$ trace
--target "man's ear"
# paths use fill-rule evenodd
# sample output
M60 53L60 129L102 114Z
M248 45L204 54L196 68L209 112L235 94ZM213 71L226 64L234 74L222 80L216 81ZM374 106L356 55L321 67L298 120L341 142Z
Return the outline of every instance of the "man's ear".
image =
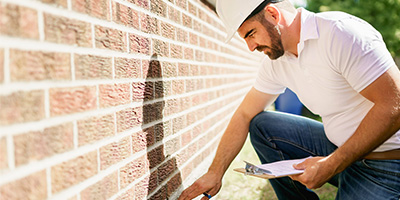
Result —
M281 18L281 14L279 9L274 5L272 4L268 4L270 5L267 5L264 9L267 14L268 15L272 18L269 20L273 20L275 23L273 24L278 24Z

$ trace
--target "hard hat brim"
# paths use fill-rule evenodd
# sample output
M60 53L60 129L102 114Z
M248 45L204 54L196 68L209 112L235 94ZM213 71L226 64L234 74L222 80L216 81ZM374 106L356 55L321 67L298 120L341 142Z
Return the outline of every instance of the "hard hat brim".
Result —
M229 43L234 36L236 32L237 31L233 31L233 32L228 33L225 39L225 43Z

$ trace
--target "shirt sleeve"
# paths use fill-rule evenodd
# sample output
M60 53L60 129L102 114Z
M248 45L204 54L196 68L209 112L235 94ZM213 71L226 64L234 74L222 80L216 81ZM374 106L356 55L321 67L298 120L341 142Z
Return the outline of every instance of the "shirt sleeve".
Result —
M273 75L273 69L272 62L267 58L266 57L263 61L261 66L258 72L257 77L254 84L254 88L259 91L264 93L273 94L280 94L284 92L286 88L286 87L279 83L276 76L275 78Z
M393 59L388 51L380 33L377 31L370 25L364 21L355 17L350 17L337 21L333 28L331 34L331 42L329 52L331 55L331 61L338 73L342 74L348 82L357 92L361 91L374 81L395 64Z

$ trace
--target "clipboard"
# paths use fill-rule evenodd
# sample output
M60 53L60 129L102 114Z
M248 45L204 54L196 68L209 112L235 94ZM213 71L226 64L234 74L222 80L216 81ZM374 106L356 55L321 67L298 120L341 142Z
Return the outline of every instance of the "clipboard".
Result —
M248 162L244 161L246 165L245 168L237 168L233 170L236 172L241 173L243 174L265 179L271 179L289 176L292 175L296 175L301 174L305 171L303 170L297 170L293 168L293 164L297 164L302 162L308 158L301 158L303 159L284 160L266 164L259 165L257 166Z
M267 174L246 174L246 170L243 168L237 168L233 169L233 171L244 174L246 176L251 176L264 179L272 179L284 177L288 176L289 175L278 176ZM304 172L302 172L297 173L300 174ZM294 174L293 174L291 175L296 175Z

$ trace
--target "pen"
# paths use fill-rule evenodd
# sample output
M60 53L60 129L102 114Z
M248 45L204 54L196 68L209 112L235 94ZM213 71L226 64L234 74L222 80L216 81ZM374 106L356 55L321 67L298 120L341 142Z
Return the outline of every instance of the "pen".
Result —
M212 196L209 194L205 192L202 194L207 197L209 199L211 199Z

